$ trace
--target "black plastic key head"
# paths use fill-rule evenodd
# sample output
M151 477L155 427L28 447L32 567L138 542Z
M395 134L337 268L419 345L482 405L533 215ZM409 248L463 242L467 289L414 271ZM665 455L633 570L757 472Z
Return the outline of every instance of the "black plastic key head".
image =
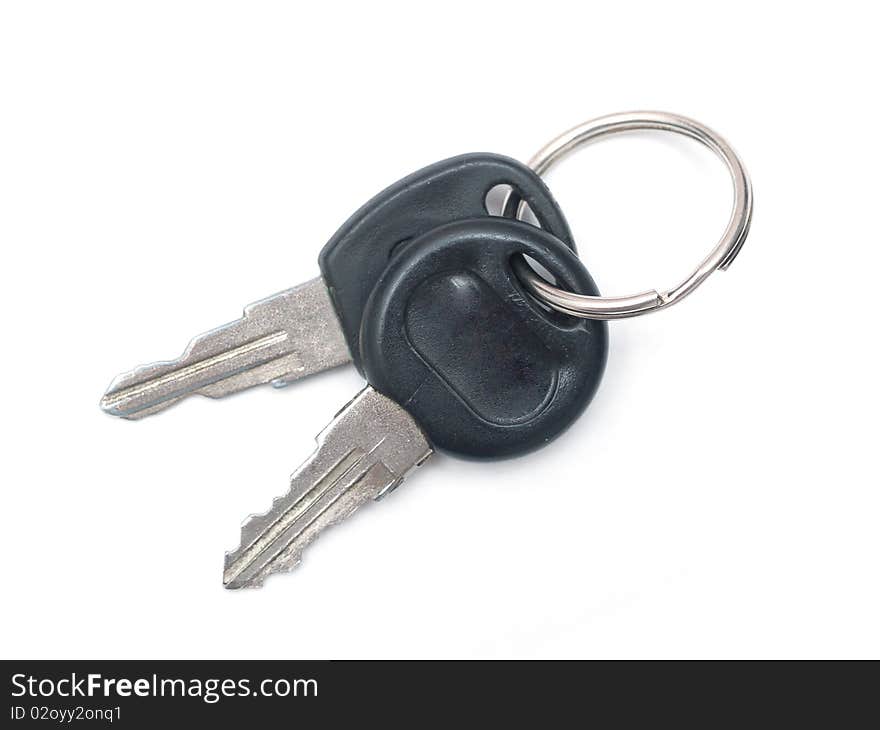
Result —
M485 203L487 193L496 185L511 185L516 196L527 202L543 228L574 249L571 233L560 209L540 177L523 164L503 156L485 153L458 156L433 164L404 178L377 195L354 214L336 233L321 252L319 262L323 277L335 307L356 366L363 371L359 355L359 334L364 307L377 281L384 271L392 255L408 243L438 226L460 220L489 215Z
M438 227L416 239L395 256L381 276L365 308L360 337L362 363L368 380L376 389L398 402L414 416L436 447L480 459L511 456L540 447L562 432L584 410L596 391L603 372L607 353L607 328L604 322L571 318L547 309L526 293L511 266L511 258L524 253L539 262L569 291L598 295L592 279L572 250L552 234L521 222L496 217L461 221Z

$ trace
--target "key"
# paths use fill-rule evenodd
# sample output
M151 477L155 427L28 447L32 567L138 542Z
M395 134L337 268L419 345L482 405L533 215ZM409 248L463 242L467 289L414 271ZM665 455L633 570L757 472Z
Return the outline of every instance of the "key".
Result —
M378 499L399 484L411 470L428 459L433 450L424 434L410 415L390 399L368 386L339 412L318 437L318 450L291 476L291 488L287 496L275 500L272 509L264 515L251 517L243 527L241 547L226 556L223 583L229 589L260 586L271 573L292 569L299 563L304 549L323 529L344 519L367 501Z
M318 258L322 276L245 307L243 318L195 337L179 359L142 366L115 378L100 403L104 412L132 420L156 413L193 394L219 398L267 382L279 388L313 374L351 362L361 371L359 339L363 310L369 296L393 255L419 236L444 223L480 216L489 217L485 202L487 192L497 185L510 185L517 196L527 202L543 227L574 249L572 237L562 213L541 179L525 166L509 158L490 154L470 154L449 159L424 168L389 187L357 211L328 242Z
M319 436L316 452L292 475L289 493L275 500L267 513L251 517L242 527L240 546L226 556L223 581L227 588L257 587L272 573L289 570L299 564L304 550L324 529L345 519L368 501L384 497L437 449L468 457L486 459L514 456L541 447L560 434L589 404L602 377L607 353L607 329L604 322L571 318L545 308L527 294L512 269L512 257L525 254L542 264L568 290L597 296L595 284L574 253L555 236L530 225L502 218L482 218L459 221L438 227L417 238L387 265L364 308L360 342L363 366L369 385L339 412Z
M105 412L131 419L140 418L167 408L188 395L197 394L217 398L260 384L271 383L276 387L282 387L300 378L350 362L350 354L324 283L320 277L245 307L243 318L195 337L178 360L147 365L117 377L101 400L101 407Z

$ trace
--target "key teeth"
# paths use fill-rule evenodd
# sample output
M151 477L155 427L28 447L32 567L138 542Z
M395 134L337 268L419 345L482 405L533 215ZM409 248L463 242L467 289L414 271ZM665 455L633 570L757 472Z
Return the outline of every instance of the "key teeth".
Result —
M340 411L318 436L318 448L293 474L286 494L275 498L269 510L262 514L251 515L241 526L239 548L226 554L223 579L225 587L231 589L261 586L269 575L290 570L299 565L306 549L327 528L350 518L362 505L385 495L399 485L414 468L425 461L431 453L430 443L406 411L368 386Z
M262 513L252 513L242 522L240 530L240 545L234 550L226 553L224 568L224 587L230 589L261 587L268 575L283 570L293 570L301 561L302 551L308 543L295 550L293 555L285 557L282 552L265 570L254 575L249 579L241 579L241 572L230 580L226 580L226 574L239 558L271 527L293 495L297 478L316 457L321 447L323 432L316 439L316 448L301 466L291 475L287 492L274 498L269 509Z
M258 588L262 587L267 577L278 572L285 572L293 569L301 563L303 550L315 539L316 535L301 545L290 546L290 555L279 554L265 570L256 574L250 580L240 580L241 573L228 581L225 575L241 556L277 519L272 513L286 500L286 495L273 498L272 506L267 512L260 514L252 514L242 523L240 544L235 550L226 552L224 566L224 587L229 589L250 588Z
M245 547L250 545L260 537L270 526L276 519L274 514L285 500L286 501L292 489L284 495L276 497L273 500L270 508L266 511L262 513L252 513L245 519L241 526L241 541L239 547L236 552L242 551Z
M227 581L226 574L247 549L268 529L275 520L273 513L285 499L287 495L274 498L270 509L263 513L256 513L249 515L241 525L239 546L234 550L226 552L224 564L224 587L228 589L253 588L261 588L268 576L283 569L274 567L279 563L290 566L284 569L293 569L301 561L301 556L292 562L284 562L281 555L268 566L268 570L257 573L249 579L242 579L241 573Z
M252 516L242 526L242 541L238 548L225 554L224 570L224 588L234 590L245 588L262 588L267 578L273 574L293 571L301 564L306 550L327 528L335 526L348 519L360 508L360 504L353 504L345 511L336 513L320 530L310 534L305 540L290 546L285 552L281 553L262 571L247 579L241 580L240 574L229 580L225 576L226 572L234 565L238 557L252 541L248 541L245 535L245 530L253 526L253 518L266 518L270 513ZM404 480L401 476L374 498L378 499L387 494ZM284 497L273 499L273 505L283 501ZM263 534L261 529L256 536Z

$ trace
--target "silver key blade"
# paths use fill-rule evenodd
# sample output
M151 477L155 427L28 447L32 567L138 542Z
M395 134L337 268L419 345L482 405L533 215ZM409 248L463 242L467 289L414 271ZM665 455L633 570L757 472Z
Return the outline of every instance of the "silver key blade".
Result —
M257 385L270 382L279 387L301 378L351 361L349 350L325 285L320 277L247 306L242 318L200 335L192 340L181 357L176 360L145 365L116 377L101 401L102 410L131 420L157 412L194 393L217 398Z
M432 454L432 448L422 431L406 410L368 386L340 411L318 437L318 449L292 476L289 493L275 500L267 513L250 517L242 526L240 547L226 555L223 581L226 588L259 587L270 574L290 570L300 562L303 551L324 529L345 519L367 501L379 498L401 483L407 474Z

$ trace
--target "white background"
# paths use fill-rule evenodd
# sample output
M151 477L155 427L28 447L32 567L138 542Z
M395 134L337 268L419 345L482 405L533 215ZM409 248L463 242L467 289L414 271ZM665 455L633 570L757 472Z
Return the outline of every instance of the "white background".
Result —
M7 658L664 657L880 657L880 501L877 463L878 50L873 9L866 3L437 3L6 2L0 9L0 233L3 319L0 655ZM277 392L267 386L221 402L197 398L139 423L104 416L97 402L114 375L146 361L177 357L191 336L239 316L243 305L316 275L318 250L349 214L380 189L425 164L465 151L494 151L525 160L551 137L592 116L637 108L674 110L708 123L732 141L753 175L756 205L751 235L739 259L687 301L666 313L611 324L611 352L604 383L588 412L553 445L524 459L479 465L440 454L387 500L367 507L313 545L296 573L271 578L261 591L225 592L221 583L223 552L237 545L240 520L269 506L331 415L363 385L348 367ZM650 134L614 139L584 150L552 173L548 181L568 216L583 257L604 293L621 294L675 283L713 246L729 214L729 180L718 160L690 141Z

